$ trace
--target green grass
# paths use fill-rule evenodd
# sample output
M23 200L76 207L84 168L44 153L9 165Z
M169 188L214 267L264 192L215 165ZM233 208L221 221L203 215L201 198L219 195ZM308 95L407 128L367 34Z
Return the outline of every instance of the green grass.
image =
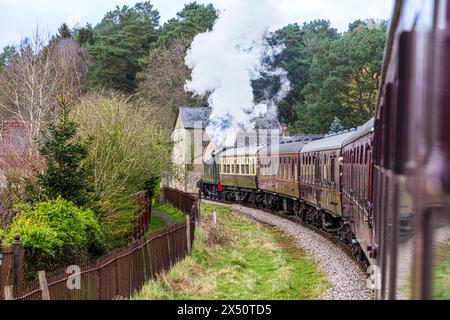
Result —
M148 233L153 233L166 227L166 225L164 221L159 218L155 216L152 216L151 221L150 227L148 231Z
M153 209L160 212L164 214L175 224L177 224L186 221L186 215L178 209L173 206L169 204L155 204L157 205L153 205L152 209Z
M450 300L450 241L447 240L437 248L436 253L436 260L434 270L434 278L433 282L434 286L433 291L433 298L437 300Z
M177 264L166 274L155 280L150 281L134 299L202 299L239 300L248 299L252 300L289 299L295 300L306 299L318 299L328 287L323 274L319 272L314 262L302 251L295 245L296 241L278 230L262 226L248 219L233 213L228 208L203 204L202 209L203 220L196 232L196 238L192 255ZM217 225L213 225L211 221L211 213L215 207L217 214Z
M187 220L185 214L178 209L173 206L169 204L155 204L152 206L152 210L161 212L174 224L182 223ZM153 214L151 218L151 223L147 234L150 234L160 230L166 228L166 225L164 221L158 217Z

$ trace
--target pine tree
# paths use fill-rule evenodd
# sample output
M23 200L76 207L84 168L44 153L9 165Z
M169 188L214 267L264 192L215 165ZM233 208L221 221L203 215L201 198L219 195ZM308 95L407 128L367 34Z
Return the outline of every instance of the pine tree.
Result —
M88 154L87 143L76 140L78 125L74 122L70 120L69 115L71 103L65 98L61 98L58 102L58 116L56 120L49 123L42 133L41 138L38 142L37 140L39 153L45 160L47 165L46 170L37 173L37 183L43 197L49 199L55 199L60 196L65 199L71 201L79 206L84 206L89 202L92 189L88 180L88 170L81 164Z
M338 118L336 116L330 127L330 131L329 132L330 134L337 133L338 133L344 130L343 125L342 127L341 120Z
M71 38L72 34L69 27L66 23L63 23L58 30L58 38L67 39Z

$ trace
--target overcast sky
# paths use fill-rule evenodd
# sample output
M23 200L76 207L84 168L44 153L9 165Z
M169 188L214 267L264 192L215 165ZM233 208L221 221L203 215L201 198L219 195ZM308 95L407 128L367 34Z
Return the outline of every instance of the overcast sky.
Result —
M18 44L24 38L31 34L37 23L51 34L56 33L57 28L64 22L68 22L71 27L78 23L83 25L87 22L95 24L99 22L107 11L113 10L116 5L131 5L141 1L131 0L0 0L0 49L9 44ZM369 18L390 18L394 0L274 0L279 8L285 24L294 22L301 23L319 18L330 20L333 26L341 31L346 30L349 23L358 18L364 19ZM152 0L153 5L159 10L163 22L175 16L175 14L183 8L185 3L193 2L188 0ZM199 3L213 3L218 9L226 9L228 0L198 0Z

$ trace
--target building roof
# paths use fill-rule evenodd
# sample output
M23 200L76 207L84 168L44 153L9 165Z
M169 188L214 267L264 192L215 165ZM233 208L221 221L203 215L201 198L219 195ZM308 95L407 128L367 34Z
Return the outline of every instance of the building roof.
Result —
M338 149L342 148L344 141L352 136L356 132L352 131L346 133L329 136L323 139L317 140L309 143L305 145L301 151L302 155L304 153L321 151Z
M195 129L195 122L202 122L202 129L207 127L212 109L208 107L179 107L179 116L182 120L184 128L187 129Z
M24 152L27 146L30 142L30 124L26 122L9 120L10 121L5 121L1 124L0 133L0 157L5 157L3 156L8 155L12 152Z

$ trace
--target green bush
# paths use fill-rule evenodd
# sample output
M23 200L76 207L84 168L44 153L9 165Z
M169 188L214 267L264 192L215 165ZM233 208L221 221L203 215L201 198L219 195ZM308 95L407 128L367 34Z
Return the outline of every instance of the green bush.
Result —
M73 120L79 124L78 139L82 141L89 140L88 155L84 162L92 173L90 177L98 204L95 210L100 216L108 242L108 249L113 249L127 244L131 234L138 209L133 201L132 195L141 191L148 191L152 197L157 196L160 183L160 177L170 175L172 169L171 154L171 143L169 130L163 129L154 121L148 118L143 111L126 97L119 94L110 93L105 95L93 94L85 97L71 114Z
M101 201L100 203L99 212L103 213L102 223L103 225L105 234L108 240L107 245L107 250L112 250L127 245L134 228L134 223L137 217L138 209L131 196L127 196L122 198L115 198Z
M6 243L11 244L15 234L20 235L25 257L25 270L28 275L34 275L36 271L43 270L50 271L81 258L92 258L102 254L105 246L104 234L100 224L91 210L84 210L60 197L53 201L37 203L33 206L23 205L16 206L16 210L22 212L14 220L6 233Z

